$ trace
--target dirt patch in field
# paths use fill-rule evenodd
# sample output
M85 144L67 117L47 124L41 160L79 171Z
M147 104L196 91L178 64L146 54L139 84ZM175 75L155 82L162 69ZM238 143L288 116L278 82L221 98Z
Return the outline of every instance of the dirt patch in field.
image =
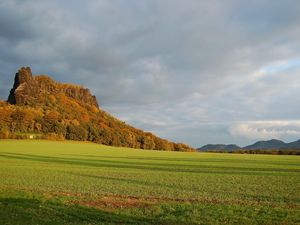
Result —
M104 196L100 198L93 200L72 200L67 202L70 204L77 204L90 207L103 208L146 208L156 204L167 203L179 203L200 204L223 205L234 205L255 206L264 205L264 202L254 201L228 200L220 200L212 199L214 200L202 199L185 199L187 200L182 199L160 198L153 198L149 197L143 198L138 197L122 196L115 196ZM292 209L299 208L299 205L288 204L284 207ZM283 207L279 204L269 203L268 205L271 207Z
M183 199L177 198L155 197L137 197L133 196L113 195L108 195L102 196L84 193L60 192L44 193L44 197L50 199L64 197L64 202L68 204L76 204L89 207L112 209L117 208L146 208L157 204L168 203L173 203L200 204L223 205L235 205L254 206L267 205L271 207L284 207L292 209L296 209L300 208L299 204L283 204L271 202L262 201L258 200L250 200L242 199L244 200L234 199L230 200L220 199Z
M146 201L146 200L133 197L124 197L108 196L104 196L104 197L94 200L78 200L68 201L68 203L75 204L77 204L90 207L103 208L144 208L149 207L149 206L154 204L154 202Z

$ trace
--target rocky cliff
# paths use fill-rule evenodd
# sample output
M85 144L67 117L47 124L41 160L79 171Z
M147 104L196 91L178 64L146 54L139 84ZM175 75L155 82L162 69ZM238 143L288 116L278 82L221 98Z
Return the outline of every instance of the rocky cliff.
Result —
M94 106L99 107L95 96L91 95L90 90L79 86L67 84L62 84L55 81L49 77L44 75L34 76L32 74L30 67L22 67L15 76L15 79L13 87L10 92L8 99L9 104L24 105L30 105L38 103L42 96L53 94L55 95L59 94L63 94L80 102Z

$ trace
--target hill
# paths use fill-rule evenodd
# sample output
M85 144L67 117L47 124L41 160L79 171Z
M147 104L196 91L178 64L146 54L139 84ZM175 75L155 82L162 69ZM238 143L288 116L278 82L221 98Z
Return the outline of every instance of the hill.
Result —
M234 151L253 150L276 150L280 151L289 150L296 150L296 151L300 150L300 139L296 141L288 143L286 143L280 140L272 139L271 140L254 142L256 143L244 147L240 147L236 145L230 145L216 144L218 145L211 144L205 145L200 148L196 150L203 151L226 151L230 152Z
M207 144L209 145L205 145L200 148L198 148L198 150L203 151L235 151L240 149L242 148L238 146L233 144L226 145L222 144Z
M0 108L1 115L0 120L0 138L40 138L60 140L70 140L89 141L107 145L146 149L166 150L175 151L193 151L193 149L187 145L179 143L174 143L160 138L149 132L145 132L128 125L124 122L117 119L101 109L98 104L96 97L91 94L89 90L81 86L70 84L65 84L57 82L48 76L44 75L33 76L30 67L22 67L15 76L15 80L7 101L0 101Z
M272 139L273 140L263 141L259 141L251 145L249 145L243 148L244 149L251 150L262 149L260 150L274 149L278 149L286 147L286 143L280 140Z
M300 138L299 140L292 142L288 143L285 147L285 148L290 149L300 149Z

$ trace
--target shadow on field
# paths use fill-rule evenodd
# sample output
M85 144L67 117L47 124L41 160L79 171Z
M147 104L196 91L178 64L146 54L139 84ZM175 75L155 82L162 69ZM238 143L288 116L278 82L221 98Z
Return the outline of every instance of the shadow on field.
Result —
M265 175L278 176L278 172L294 172L299 173L300 169L276 168L256 168L232 166L232 164L227 164L231 166L220 166L216 164L212 165L208 165L198 164L200 165L175 164L155 162L145 162L137 161L133 162L127 161L110 160L100 159L82 159L59 157L55 157L36 155L16 153L3 152L0 157L34 161L50 163L59 163L63 164L81 166L104 167L126 169L136 169L153 171L176 172L202 173L213 174L243 175ZM291 175L289 174L281 174L284 175Z
M0 224L8 225L13 224L31 225L38 224L48 225L59 224L107 224L151 224L149 219L132 216L99 210L99 209L83 207L78 205L67 205L57 202L41 201L36 199L14 198L0 198Z
M112 181L122 182L139 185L149 186L161 188L161 187L168 188L176 189L177 188L173 186L175 185L169 185L163 184L160 182L148 182L140 180L129 179L112 177L108 177L95 175L86 174L70 172L67 174L84 177L98 179Z
M132 157L124 156L105 156L93 155L71 154L61 154L65 156L78 157L82 157L106 159L118 159L133 160L152 161L173 162L181 162L194 163L231 163L229 164L236 163L242 164L246 163L250 165L253 164L273 165L288 166L300 166L300 164L298 163L293 163L289 161L285 162L286 161L267 161L264 159L249 159L233 158L233 157L221 159L219 158L179 158L157 157L142 157L130 156ZM232 156L239 156L241 155L234 154L229 155ZM269 156L277 157L277 155L271 155ZM214 153L217 154L219 153Z
M101 209L92 208L71 204L64 204L57 200L48 201L50 200L29 199L22 197L12 197L8 198L0 198L0 225L77 225L122 224L127 225L131 224L136 225L164 224L168 225L175 224L258 224L299 224L299 210L296 208L290 208L272 207L260 205L251 205L247 206L232 204L163 204L147 211L134 211L122 209L124 211L108 211Z

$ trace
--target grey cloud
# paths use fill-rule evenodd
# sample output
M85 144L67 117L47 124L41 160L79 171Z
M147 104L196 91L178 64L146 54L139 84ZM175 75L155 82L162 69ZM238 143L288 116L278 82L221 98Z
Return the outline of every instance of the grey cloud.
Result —
M33 26L30 22L31 17L28 13L27 15L21 14L21 9L15 9L16 5L12 2L4 1L0 4L0 37L8 41L18 41L35 37L35 35L33 31ZM13 14L11 13L14 12Z
M299 66L269 74L254 80L254 75L262 69L282 60L294 60L300 57L300 6L296 0L278 1L265 0L245 1L230 0L225 2L217 0L207 1L189 0L185 1L157 0L152 1L140 0L129 1L121 0L114 1L104 0L84 2L80 1L41 1L34 4L30 1L11 1L5 0L0 3L0 98L6 98L13 75L18 67L29 64L36 74L48 74L60 81L82 84L90 88L97 96L102 107L138 127L152 131L165 137L190 143L195 146L204 144L208 142L245 143L250 140L245 137L235 137L229 132L230 125L239 121L292 120L299 118L299 108L296 103L299 95Z

